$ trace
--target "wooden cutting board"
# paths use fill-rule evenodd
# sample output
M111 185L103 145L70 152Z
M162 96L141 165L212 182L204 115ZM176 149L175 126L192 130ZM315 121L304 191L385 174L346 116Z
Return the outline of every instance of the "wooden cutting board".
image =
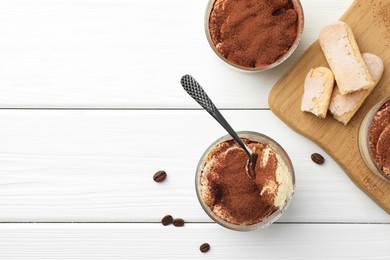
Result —
M361 52L369 52L379 56L384 60L385 70L382 79L346 127L328 114L327 118L323 119L318 118L311 114L300 112L300 105L303 92L303 84L306 76L311 68L328 65L318 42L314 43L304 54L300 59L274 86L269 96L269 104L273 112L291 128L312 140L322 147L330 156L334 158L352 180L388 213L390 214L390 183L383 180L370 171L361 157L358 146L358 132L361 121L370 108L377 102L390 94L390 0L356 0L340 19L350 25L354 33Z

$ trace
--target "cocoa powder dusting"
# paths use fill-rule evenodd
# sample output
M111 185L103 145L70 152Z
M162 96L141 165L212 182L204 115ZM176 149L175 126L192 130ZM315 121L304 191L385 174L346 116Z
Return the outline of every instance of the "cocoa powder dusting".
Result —
M217 0L214 5L210 15L209 24L210 35L213 43L220 54L230 61L243 67L258 68L271 64L278 60L293 44L297 37L298 15L294 9L291 0Z
M219 215L225 216L227 221L236 224L246 224L248 225L257 223L277 210L273 204L274 196L266 191L262 197L261 193L262 186L267 185L267 180L272 180L276 182L275 178L275 173L277 165L277 160L276 156L270 154L268 164L262 165L261 161L264 155L262 151L259 151L259 158L256 167L256 171L259 177L257 183L248 177L245 167L248 158L245 152L238 146L234 140L230 140L225 142L219 146L218 152L214 154L213 166L210 167L210 171L204 174L210 186L210 194L213 199L212 205L209 205L212 210L220 210ZM248 140L243 140L248 144Z
M382 170L386 176L390 179L390 101L387 101L378 111L374 116L370 126L369 133L369 139L370 151L374 160L375 160L377 164Z
M382 132L390 122L390 106L386 103L390 102L386 102L378 111L374 116L370 126L369 136L370 146L371 152L374 158L377 158L377 146L379 138Z
M376 148L377 157L376 157L378 165L383 168L384 171L386 169L384 168L389 168L390 164L390 153L389 155L390 147L390 124L388 124L383 130L380 135L377 143Z
M258 186L263 188L265 187L267 188L262 195L264 200L271 204L273 203L275 195L279 185L276 180L276 173L277 165L278 161L276 155L271 149L265 149L261 151L259 156L258 163L256 166L256 182ZM267 162L263 165L263 161ZM267 156L266 160L263 158Z

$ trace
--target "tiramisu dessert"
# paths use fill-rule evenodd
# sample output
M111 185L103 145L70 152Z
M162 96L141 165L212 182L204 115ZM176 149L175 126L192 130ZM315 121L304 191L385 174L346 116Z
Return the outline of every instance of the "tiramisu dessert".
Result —
M384 103L380 103L369 112L364 119L359 134L359 144L362 155L366 163L372 171L378 173L387 180L390 181L390 99L387 99Z
M274 63L283 57L289 50L296 41L300 33L298 27L300 19L303 20L301 8L299 14L296 10L294 4L300 1L284 0L271 1L267 0L216 0L213 5L209 17L208 25L209 35L211 41L218 53L231 63L248 68L260 68Z
M390 180L390 100L383 104L379 110L375 115L372 120L370 127L369 134L369 141L371 153L378 166L380 167L386 177Z
M251 225L259 223L279 209L281 210L286 204L292 195L294 187L293 182L293 175L291 165L287 166L282 157L278 154L268 145L242 138L243 141L254 151L258 154L258 157L255 170L256 175L255 180L248 176L246 166L248 157L244 150L233 140L227 140L220 143L213 147L205 157L204 164L200 174L198 187L200 198L209 209L215 217L234 225Z

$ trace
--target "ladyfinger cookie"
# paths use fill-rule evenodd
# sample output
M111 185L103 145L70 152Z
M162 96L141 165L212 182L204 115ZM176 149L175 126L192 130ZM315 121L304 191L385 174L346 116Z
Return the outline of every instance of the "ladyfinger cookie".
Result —
M307 75L304 84L304 93L301 104L301 110L303 111L310 112L320 117L325 118L327 113L328 108L334 84L334 76L331 70L327 68L323 67L319 67L311 70Z
M370 74L374 81L374 85L370 88L366 90L363 90L344 95L341 95L338 87L336 85L335 87L330 101L329 110L335 119L341 122L345 125L349 124L348 123L361 106L366 98L367 98L376 85L380 80L384 70L384 66L383 62L381 58L373 54L367 53L363 53L363 59L366 64Z
M320 45L332 71L333 71L339 90L342 95L360 90L373 88L374 82L363 59L351 29L345 22L337 21L323 28L320 33L319 40Z

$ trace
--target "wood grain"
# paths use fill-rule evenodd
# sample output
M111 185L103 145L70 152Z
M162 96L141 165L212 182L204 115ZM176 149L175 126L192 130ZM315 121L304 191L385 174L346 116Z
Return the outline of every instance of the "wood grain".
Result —
M345 126L333 119L329 114L325 121L310 114L301 112L300 107L301 98L303 94L303 83L306 75L310 69L320 66L328 66L318 42L314 43L301 58L274 86L269 97L269 103L272 111L293 129L317 143L335 159L353 181L390 214L390 184L373 174L366 166L360 155L358 147L358 130L363 117L374 104L390 94L390 70L390 54L389 50L390 42L390 1L370 1L356 0L341 19L350 25L353 31L362 52L371 52L381 57L385 65L385 71L382 79L351 121Z
M315 32L325 24L339 17L346 9L352 0L330 0L324 1L302 0L306 15L305 33L298 49L283 65L267 72L255 74L241 73L230 68L220 61L209 46L204 33L204 14L208 0L150 0L141 2L133 0L83 0L73 1L51 0L2 0L0 4L0 107L16 108L21 107L95 107L103 108L112 107L153 108L196 108L200 107L181 88L179 81L183 74L190 74L197 78L218 107L231 108L268 108L268 94L272 86L300 56L315 39Z
M234 71L220 62L209 47L204 36L203 17L207 0L136 1L132 0L82 0L74 1L52 0L1 0L0 5L0 108L50 108L46 110L0 110L0 259L260 259L387 259L389 254L389 216L354 185L331 158L325 154L326 164L319 166L310 161L310 153L324 151L291 130L269 111L240 110L247 108L268 108L268 94L273 85L316 39L319 28L336 19L347 9L352 0L302 0L306 23L302 41L295 53L281 66L267 72L249 75ZM275 138L290 154L296 171L297 189L293 202L279 223L259 232L239 233L226 230L211 222L199 205L194 192L194 167L206 147L225 132L203 111L188 111L199 106L181 90L178 80L185 73L190 73L198 79L219 107L239 110L222 112L237 130L252 130L262 132ZM187 223L184 228L165 227L156 223L168 213L194 223ZM165 169L169 173L166 182L159 184L152 181L153 172ZM133 110L52 110L60 107L73 108L137 108ZM200 254L198 247L202 242L209 242L213 248L207 255ZM65 224L25 224L20 222L69 222ZM161 108L185 108L181 110L157 110ZM130 222L106 224L101 222Z
M236 232L225 229L215 224L187 224L181 228L156 224L0 224L0 259L132 259L260 259L266 259L317 260L337 259L341 260L358 259L366 259L387 260L390 253L389 242L390 225L386 224L357 225L353 224L274 224L266 229L252 232ZM199 250L199 246L206 241L211 245L211 250L206 254L202 254Z
M201 110L158 111L100 110L93 111L61 110L0 110L0 222L158 222L166 213L182 217L188 221L211 222L210 218L203 211L196 197L194 182L194 174L198 161L206 148L215 140L226 133L210 115ZM326 164L320 166L313 163L310 158L311 153L318 152L325 154L318 146L291 130L270 111L221 111L235 129L257 131L270 136L280 143L290 155L296 174L296 193L290 207L280 222L307 222L390 223L388 215L351 183L336 163L326 155ZM155 183L151 177L158 170L166 170L168 177L164 183Z

